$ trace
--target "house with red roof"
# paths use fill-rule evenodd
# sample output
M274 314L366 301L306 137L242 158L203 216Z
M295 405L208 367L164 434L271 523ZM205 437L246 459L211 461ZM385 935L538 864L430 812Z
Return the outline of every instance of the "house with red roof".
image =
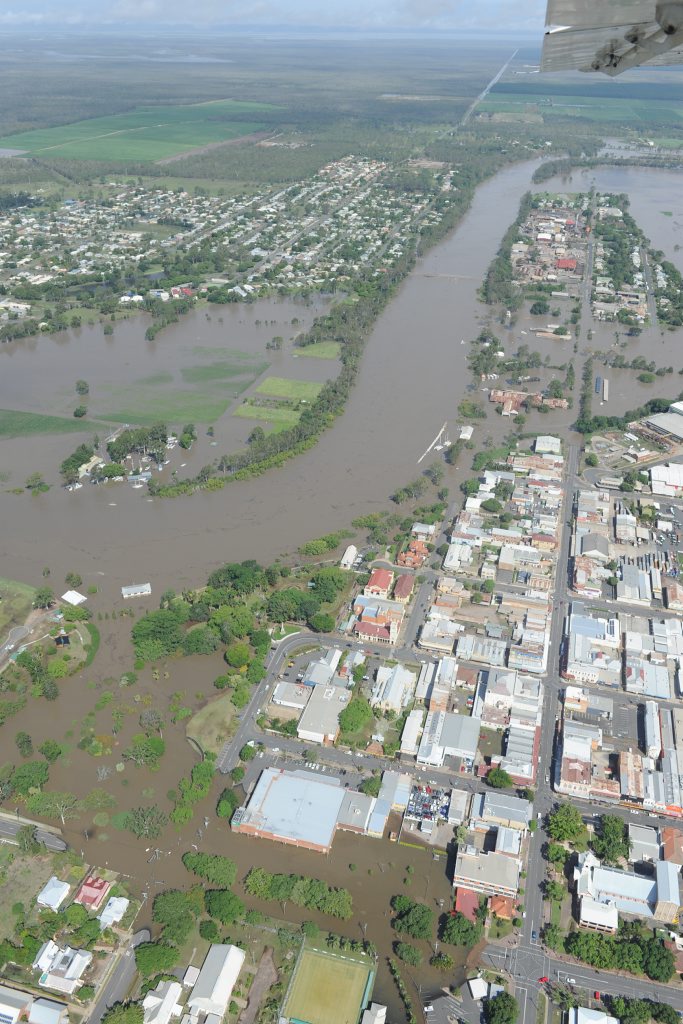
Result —
M555 263L556 269L574 272L577 267L577 259L564 257L556 259Z
M365 596L378 597L383 599L387 599L393 582L394 575L390 570L380 568L373 571L368 582L363 591Z
M90 874L83 882L79 888L74 898L74 902L78 903L90 910L97 910L103 902L112 886L111 882L107 881L96 875Z
M395 584L393 596L394 600L406 604L412 595L414 584L414 577L407 574L403 574L398 577Z

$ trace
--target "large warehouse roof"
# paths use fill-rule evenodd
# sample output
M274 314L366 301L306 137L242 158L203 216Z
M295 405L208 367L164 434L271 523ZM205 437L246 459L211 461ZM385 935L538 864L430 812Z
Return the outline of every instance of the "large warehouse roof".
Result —
M238 810L233 818L233 829L326 851L331 846L344 795L338 779L321 777L305 771L290 772L267 767L261 775L246 806Z

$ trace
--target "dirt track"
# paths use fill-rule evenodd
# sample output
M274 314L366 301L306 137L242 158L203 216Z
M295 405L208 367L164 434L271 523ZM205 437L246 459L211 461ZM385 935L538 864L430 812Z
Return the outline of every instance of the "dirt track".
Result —
M273 133L269 132L257 132L243 136L218 142L211 143L156 161L156 166L161 166L171 164L192 156L200 155L225 146L237 145L249 142L257 142L269 137Z

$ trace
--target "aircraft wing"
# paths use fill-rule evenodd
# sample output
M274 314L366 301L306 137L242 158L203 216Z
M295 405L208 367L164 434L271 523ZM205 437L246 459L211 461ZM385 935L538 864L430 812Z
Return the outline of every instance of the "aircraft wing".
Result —
M548 0L541 71L565 71L569 70L600 71L612 76L642 64L667 65L683 62L683 0L576 0Z

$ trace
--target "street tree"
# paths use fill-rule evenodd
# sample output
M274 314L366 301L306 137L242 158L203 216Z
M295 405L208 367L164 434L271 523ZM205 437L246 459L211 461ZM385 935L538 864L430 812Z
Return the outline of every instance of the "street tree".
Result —
M566 801L557 805L548 815L547 830L550 838L558 842L570 842L574 843L585 840L586 829L579 809Z
M489 771L486 777L486 781L488 785L495 789L510 788L513 784L512 777L503 769L497 766Z
M517 1020L519 1009L516 999L504 990L492 998L488 998L483 1001L483 1011L486 1024L514 1024Z
M144 1010L141 1002L118 1002L108 1009L102 1018L101 1024L143 1024L144 1014Z
M168 972L177 963L180 953L176 947L163 942L145 942L137 946L135 950L135 959L137 968L144 977L150 977L156 974Z

